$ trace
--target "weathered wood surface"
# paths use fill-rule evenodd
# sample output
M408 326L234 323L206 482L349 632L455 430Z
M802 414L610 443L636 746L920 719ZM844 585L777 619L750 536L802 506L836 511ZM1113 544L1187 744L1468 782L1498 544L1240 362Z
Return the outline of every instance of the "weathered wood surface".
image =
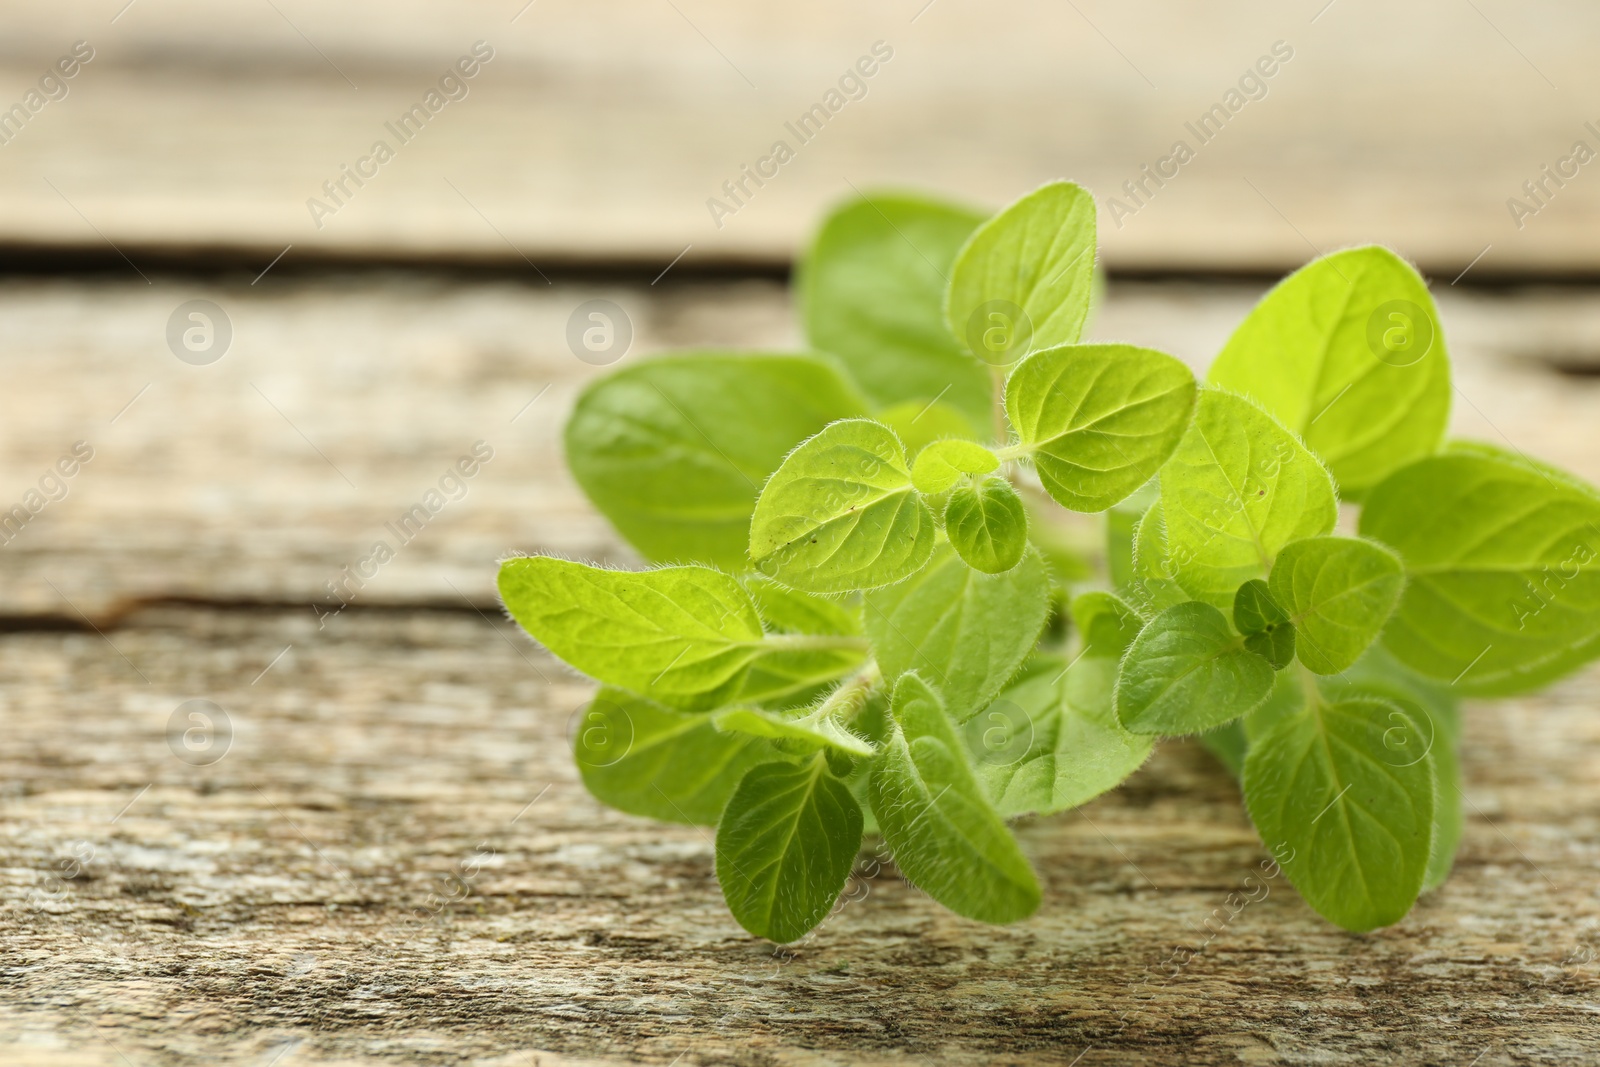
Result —
M687 260L788 260L824 205L862 186L912 184L995 205L1048 178L1074 177L1109 198L1184 139L1197 156L1119 229L1104 209L1105 255L1115 267L1287 267L1317 247L1381 239L1452 277L1484 251L1477 272L1600 269L1600 181L1585 164L1519 229L1506 204L1581 139L1600 150L1592 43L1600 32L1600 10L1583 0L1517 5L1504 0L1427 0L1399 5L1241 0L1177 8L1162 2L815 0L800 7L721 0L637 0L603 7L528 1L220 4L195 0L76 0L0 3L0 108L18 100L77 39L90 42L96 58L0 152L0 243L77 247L115 258L108 240L144 266L157 250L233 249L260 268L292 243L289 256L458 256L508 261L611 257L663 266L690 245ZM384 131L477 39L496 49L464 99L446 105L409 144ZM785 130L881 39L895 55L807 144ZM1207 144L1188 130L1280 39L1295 53ZM718 227L706 202L782 139L797 155ZM318 227L306 203L385 138L397 155Z
M1011 928L960 921L883 871L788 958L741 933L720 904L707 832L634 820L602 809L581 790L565 748L565 725L586 694L552 662L472 615L367 613L320 633L304 613L170 610L143 612L107 634L12 634L1 640L3 837L0 841L0 1061L47 1065L408 1063L953 1064L1568 1064L1600 1056L1600 904L1598 900L1600 737L1594 670L1540 698L1469 709L1464 759L1470 822L1454 877L1395 929L1348 936L1316 918L1278 877L1233 915L1265 857L1228 778L1193 746L1169 743L1125 788L1077 813L1025 822L1020 836L1047 889L1039 914ZM174 706L200 696L224 707L235 725L231 749L214 765L194 768L173 757L164 735ZM56 864L93 849L79 877L63 881Z
M576 359L564 340L568 316L585 299L607 296L625 309L637 328L630 361L667 347L698 344L791 348L799 343L785 289L775 282L530 286L409 277L367 278L311 275L258 284L9 282L0 292L5 389L0 391L0 511L8 510L80 439L95 447L94 459L0 551L0 603L6 613L102 616L138 598L175 596L337 606L324 589L383 538L399 551L361 590L357 603L493 605L493 560L515 551L543 550L625 562L631 557L572 484L560 456L560 426L577 388L605 370ZM1441 313L1457 370L1456 432L1508 444L1600 482L1600 453L1593 430L1600 378L1559 373L1551 365L1600 370L1600 293L1587 289L1465 293L1440 284ZM1090 331L1097 337L1154 345L1204 367L1263 289L1261 285L1116 283ZM192 367L169 352L163 332L174 307L197 296L216 301L233 321L233 345L217 363ZM404 548L388 529L479 439L495 450L467 489Z
M14 501L79 437L97 452L58 501L0 550L0 722L0 1061L60 1067L215 1063L733 1064L978 1063L1453 1064L1576 1063L1600 1057L1600 794L1600 671L1591 670L1536 698L1468 708L1464 760L1469 825L1455 876L1397 928L1358 938L1328 927L1281 882L1233 916L1227 902L1265 858L1227 777L1193 746L1170 743L1125 788L1077 813L1025 822L1021 838L1047 889L1038 917L999 929L957 920L883 870L789 959L741 933L719 902L708 835L606 812L577 784L564 733L587 690L497 617L489 584L497 555L541 548L626 562L628 556L563 473L556 442L564 405L595 370L566 351L562 328L577 301L604 294L626 306L640 329L631 359L673 343L793 344L788 298L775 283L536 287L307 276L212 288L181 282L9 282L0 298L6 389L0 392L0 500ZM1600 378L1551 370L1591 368L1600 346L1600 298L1588 290L1465 293L1437 285L1458 374L1457 426L1600 478L1594 423ZM1114 284L1093 332L1167 347L1202 365L1259 291L1259 285ZM477 438L497 449L469 489L363 591L362 605L319 628L308 602ZM172 307L197 295L218 300L236 323L234 349L207 368L176 361L161 336ZM173 711L192 698L224 707L235 729L227 756L205 768L179 761L168 741ZM137 607L149 597L199 597L211 602ZM1171 976L1179 950L1199 953Z

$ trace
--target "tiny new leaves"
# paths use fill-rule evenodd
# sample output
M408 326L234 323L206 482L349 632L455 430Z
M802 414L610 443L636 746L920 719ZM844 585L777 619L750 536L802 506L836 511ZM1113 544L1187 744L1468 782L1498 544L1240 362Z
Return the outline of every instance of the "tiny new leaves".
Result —
M1299 637L1298 659L1317 674L1334 674L1349 668L1376 638L1399 600L1404 580L1400 559L1387 549L1372 542L1347 537L1321 536L1290 543L1279 554L1270 577L1271 594L1291 616Z
M1019 199L979 227L958 254L951 269L944 309L949 332L978 358L993 366L1010 365L1031 351L1077 342L1091 304L1096 234L1095 206L1091 194L1071 182L1052 182Z
M1552 478L1536 466L1479 452L1432 456L1399 470L1373 490L1361 513L1360 532L1396 549L1404 563L1408 583L1384 635L1384 644L1407 666L1427 676L1448 681L1469 693L1498 695L1525 692L1562 675L1600 654L1600 495L1570 477Z
M1222 613L1208 604L1194 601L1171 607L1150 621L1129 647L1122 660L1114 697L1117 718L1126 729L1139 734L1181 735L1201 732L1246 714L1265 701L1272 690L1275 673L1270 662L1245 648L1244 639L1232 631Z
M596 798L620 811L665 821L715 825L741 777L753 766L785 757L765 741L748 735L719 732L705 714L674 711L616 689L603 687L579 718L573 733L574 756L586 788Z
M1295 654L1296 632L1288 617L1273 599L1266 582L1259 579L1253 579L1240 586L1236 593L1233 608L1234 626L1244 638L1244 647L1267 660L1275 670L1282 670L1292 662Z
M914 672L902 676L894 688L891 709L895 724L888 746L872 771L869 787L870 805L898 867L908 880L957 914L992 923L1012 922L1032 914L1042 899L1037 880L1004 822L990 804L966 760L965 747L955 733L936 690Z
M971 441L956 439L934 441L925 447L917 456L912 468L912 482L919 493L931 496L948 491L960 481L963 474L986 474L996 470L1000 460L986 448Z
M1182 440L1195 406L1196 384L1186 365L1159 351L1123 344L1067 345L1035 353L1018 366L1007 381L1005 401L1008 418L1020 439L1019 450L1031 456L1045 490L1062 506L1080 512L1103 511L1135 492L1154 475Z
M1373 697L1317 705L1307 712L1286 718L1265 735L1252 741L1244 765L1243 784L1248 810L1264 842L1284 853L1278 859L1288 878L1316 911L1340 926L1358 933L1393 923L1404 916L1420 893L1429 864L1434 825L1435 771L1431 755L1419 758L1394 740L1420 737L1423 731L1399 706Z
M1138 634L1143 625L1143 619L1127 604L1113 594L1099 591L1092 591L1077 595L1070 604L1070 615L1081 636L1084 655L1119 659Z
M922 569L934 549L935 518L913 488L902 445L889 428L865 419L837 421L800 445L783 462L762 490L749 526L750 559L761 572L795 588L814 593L847 592L892 584Z
M1160 471L1161 513L1165 520L1166 553L1178 584L1194 598L1229 611L1237 586L1252 578L1265 578L1277 553L1290 541L1330 532L1338 515L1333 483L1322 464L1271 417L1244 398L1208 388L1202 390L1195 418L1171 459Z
M758 765L746 773L726 805L716 833L716 876L735 919L749 932L781 943L796 940L824 918L842 890L860 846L863 829L862 810L847 785L830 771L826 760L820 752L804 764L777 762Z
M1026 510L1021 497L1005 477L991 475L974 484L960 484L951 492L944 515L946 532L951 544L964 561L974 569L989 574L1003 573L1016 566L1028 545L1028 530Z
M1112 708L1117 660L1090 653L1070 665L1059 657L1038 657L1040 669L1006 690L995 702L965 725L964 732L977 774L999 812L1006 818L1031 812L1047 813L1075 807L1116 786L1141 766L1151 752L1155 738L1134 734L1120 726Z
M564 434L568 465L588 497L644 557L657 562L703 562L738 571L745 569L749 519L761 485L796 445L837 419L866 414L865 400L830 362L811 356L697 351L651 359L624 368L588 386L580 395Z
M807 337L813 348L838 355L867 394L880 406L912 401L914 416L940 395L976 426L988 427L991 389L988 373L944 327L942 303L952 260L984 216L965 208L911 196L875 193L868 198L852 199L828 216L798 271L797 290Z
M987 705L1016 672L1034 646L1048 616L1050 591L1046 569L1037 551L1029 547L1017 567L996 576L977 572L948 550L942 550L929 567L904 583L866 595L865 625L884 677L890 684L907 671L918 670L939 686L948 710L960 723Z
M1437 450L1448 420L1451 397L1449 364L1436 310L1424 280L1409 265L1387 249L1365 246L1319 258L1278 284L1245 319L1211 367L1207 380L1217 386L1251 396L1327 463L1343 492L1356 497L1398 467Z

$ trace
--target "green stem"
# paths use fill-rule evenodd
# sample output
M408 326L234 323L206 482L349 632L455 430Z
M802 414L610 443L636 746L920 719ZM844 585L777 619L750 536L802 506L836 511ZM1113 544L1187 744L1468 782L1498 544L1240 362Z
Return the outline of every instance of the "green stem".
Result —
M865 704L867 696L874 687L881 682L881 672L875 660L869 660L864 667L833 690L807 719L811 721L822 721L835 716L840 716L842 722L848 724Z
M866 651L870 649L870 640L864 636L788 634L767 634L761 641L744 642L751 646L776 647L786 651L823 651L841 649Z
M991 393L994 442L997 446L1005 447L1010 438L1010 428L1006 413L1004 400L1006 376L1004 367L991 366L991 377L993 385Z

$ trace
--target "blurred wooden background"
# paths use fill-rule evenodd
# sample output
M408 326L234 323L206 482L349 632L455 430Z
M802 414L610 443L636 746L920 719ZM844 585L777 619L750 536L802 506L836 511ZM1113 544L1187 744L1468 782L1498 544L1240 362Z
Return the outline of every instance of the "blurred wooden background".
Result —
M74 40L89 41L97 57L0 152L0 242L50 247L248 250L261 266L290 243L293 256L618 260L663 266L692 244L686 260L786 262L823 206L869 184L912 184L995 205L1047 179L1069 175L1107 199L1185 139L1197 156L1119 229L1103 210L1105 256L1113 268L1286 268L1321 247L1380 240L1451 278L1482 252L1482 271L1594 271L1599 265L1600 178L1586 165L1519 229L1505 203L1583 140L1600 152L1600 73L1593 61L1600 9L1578 0L1527 5L1506 1L1236 0L1219 4L922 0L755 5L719 0L389 2L66 0L44 7L15 0L1 5L0 101L15 101ZM402 146L384 130L480 39L495 55L414 141ZM784 130L880 40L894 55L807 145ZM1207 145L1187 131L1281 40L1293 54ZM719 228L704 203L783 138L797 157ZM397 156L318 229L305 203L384 137Z
M1167 348L1202 369L1275 272L1337 245L1380 239L1429 271L1457 368L1456 432L1508 443L1600 482L1599 180L1585 164L1519 231L1504 203L1600 122L1592 5L1314 0L1310 4L906 3L775 8L698 0L396 4L98 2L0 6L0 109L25 95L81 39L95 56L0 149L0 511L18 503L78 440L95 455L0 553L0 1062L58 1065L441 1063L516 1064L1568 1063L1600 1056L1600 740L1595 669L1534 698L1468 707L1464 764L1469 824L1454 878L1395 929L1355 938L1321 922L1283 885L1209 937L1202 931L1263 853L1227 776L1193 745L1169 744L1124 788L1074 814L1025 822L1019 832L1047 887L1039 916L1004 930L956 920L887 872L789 959L743 934L721 906L706 834L608 813L581 791L565 736L587 688L501 619L492 594L495 560L518 550L636 563L576 490L560 459L559 430L575 391L600 372L566 348L566 320L582 300L613 299L636 327L628 362L677 345L797 346L784 273L823 207L857 188L907 184L993 205L1053 176L1075 177L1106 198L1156 160L1278 40L1294 55L1146 207L1101 229L1112 282L1092 333ZM337 619L318 621L330 582L478 440L495 458ZM704 204L880 40L895 53L791 163L718 228ZM306 205L480 39L495 58L319 230ZM175 308L197 298L222 307L234 334L225 356L203 367L178 360L165 335ZM213 700L233 722L227 754L203 767L178 758L172 716L189 699ZM472 879L449 880L485 849L492 857ZM1204 944L1176 976L1162 961Z

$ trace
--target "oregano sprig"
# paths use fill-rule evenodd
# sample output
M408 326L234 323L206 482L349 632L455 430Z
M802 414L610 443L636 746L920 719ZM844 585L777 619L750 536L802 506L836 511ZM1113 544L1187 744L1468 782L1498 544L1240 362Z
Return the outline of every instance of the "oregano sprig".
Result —
M1461 834L1458 696L1527 692L1600 655L1600 493L1567 473L1492 446L1444 441L1451 391L1442 323L1417 271L1386 248L1355 248L1316 259L1268 293L1221 350L1202 386L1180 360L1138 344L1083 342L1096 273L1094 202L1081 186L1054 181L988 218L967 208L895 193L853 199L828 216L797 275L808 353L690 352L647 359L591 383L566 426L568 462L581 487L651 566L629 572L536 555L505 560L498 584L508 612L552 653L601 685L573 725L574 758L586 787L602 802L638 816L716 826L715 873L734 918L755 935L790 942L827 920L867 833L880 836L906 878L959 915L990 922L1020 921L1041 905L1041 888L1007 819L1083 805L1137 771L1161 738L1195 734L1241 782L1246 808L1305 901L1330 920L1356 932L1400 921L1420 894L1445 880ZM1104 515L1104 550L1082 551L1072 512ZM1334 532L1341 507L1360 509L1357 536Z

